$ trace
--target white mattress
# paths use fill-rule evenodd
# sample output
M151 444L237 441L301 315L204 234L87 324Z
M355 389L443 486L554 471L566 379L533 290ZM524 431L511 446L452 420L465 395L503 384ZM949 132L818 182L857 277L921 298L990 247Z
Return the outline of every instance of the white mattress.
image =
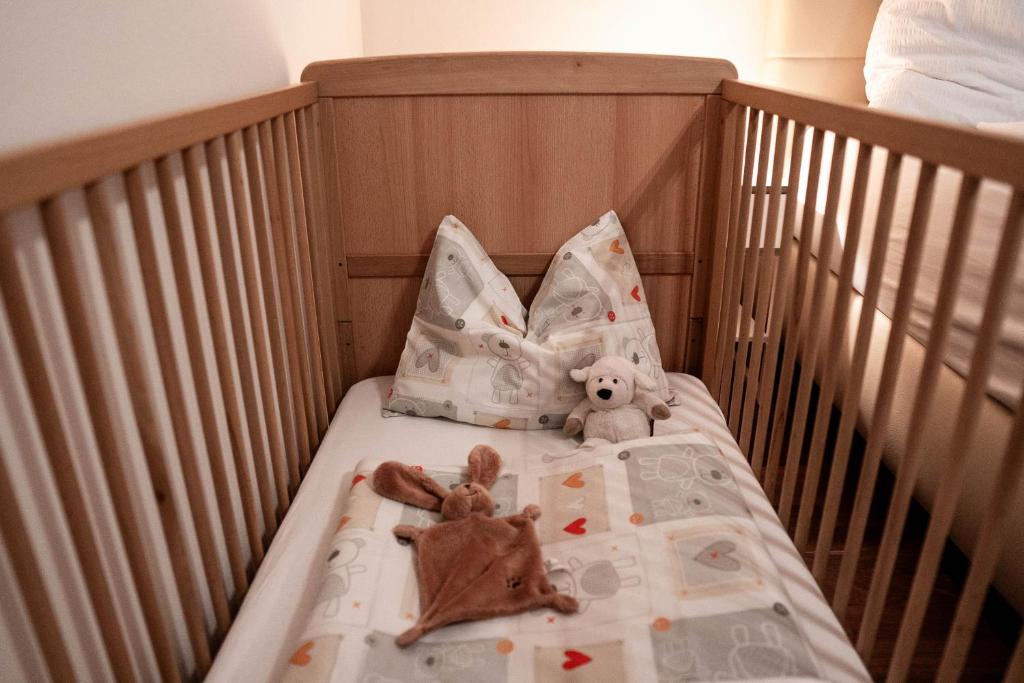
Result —
M277 681L305 625L319 582L322 565L318 560L333 534L353 467L361 459L396 459L428 465L461 464L472 445L483 442L494 446L505 459L536 452L556 453L574 449L577 443L556 430L540 431L491 430L475 426L406 416L387 418L380 417L381 400L392 378L386 377L363 381L351 388L334 418L324 442L253 583L235 623L223 645L210 674L210 680ZM823 677L829 680L869 680L867 673L781 525L728 432L724 419L703 384L692 376L670 374L670 386L680 395L680 406L673 409L673 419L657 424L656 434L696 427L713 439L723 451L780 574L807 640L812 643Z
M997 253L1011 193L1008 185L984 180L978 193L973 228L945 355L945 363L963 377L967 374L983 313L988 284ZM959 193L961 172L940 167L936 179L929 226L909 324L909 335L926 344L934 314L948 241ZM1020 399L1024 372L1024 258L1019 258L998 346L987 388L988 394L1012 410ZM902 165L878 308L890 318L894 309L907 242L921 162L913 158L905 158ZM871 230L877 215L886 156L884 150L874 149L872 155L870 179L865 200L863 228L857 254L854 285L862 292L866 279L873 234ZM837 221L839 236L831 258L832 269L838 273L846 229L858 144L852 140L846 153L842 190ZM816 254L826 197L831 142L829 133L822 165L823 173L816 205L817 217L813 249ZM802 189L807 187L805 175L801 183Z

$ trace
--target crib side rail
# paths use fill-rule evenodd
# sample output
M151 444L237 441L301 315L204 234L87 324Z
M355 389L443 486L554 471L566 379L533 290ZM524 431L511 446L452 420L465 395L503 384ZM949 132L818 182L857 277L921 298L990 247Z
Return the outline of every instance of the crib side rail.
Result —
M722 286L712 288L703 375L755 472L865 661L882 659L889 680L904 680L910 671L966 473L965 468L1007 306L1024 234L1024 142L729 80L723 86L725 143L718 198L717 229L720 241L712 271ZM1005 183L1008 199L973 355L946 453L923 453L921 434L935 410L935 391L948 339L981 182ZM971 564L938 666L940 680L955 680L961 674L1008 530L1005 525L1024 467L1024 412L1018 404L999 461ZM893 415L892 410L926 238L938 218L952 219L940 286L915 391L907 440L888 502L873 500ZM902 263L895 264L899 283L876 390L857 475L851 456L868 360L887 251L901 173L913 158L920 166ZM883 613L893 596L891 581L923 457L945 459L930 519L891 655L876 651ZM931 214L939 167L961 172L955 215L939 217ZM872 503L885 506L886 523L876 558L861 555ZM859 315L854 307L858 244L870 236L870 254L859 263L866 268ZM863 610L850 610L855 577L870 564L871 580ZM864 207L870 181L878 188L877 203ZM873 150L883 150L885 167L871 164ZM1021 665L1023 645L1017 644L1017 662L1007 661L1008 670Z
M316 84L303 85L0 157L0 537L0 590L4 607L0 621L17 646L3 647L4 669L30 680L173 680L204 675L328 426L341 392L333 313Z

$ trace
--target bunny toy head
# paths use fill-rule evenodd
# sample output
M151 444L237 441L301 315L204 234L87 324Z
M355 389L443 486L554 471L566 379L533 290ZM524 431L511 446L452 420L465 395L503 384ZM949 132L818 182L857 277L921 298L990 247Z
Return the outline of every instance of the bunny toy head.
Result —
M376 468L373 477L373 488L379 495L398 501L433 511L439 511L446 520L460 519L477 512L490 517L494 511L494 501L488 490L496 480L502 463L499 455L492 447L478 444L468 455L469 481L448 490L417 468L394 461L385 462Z

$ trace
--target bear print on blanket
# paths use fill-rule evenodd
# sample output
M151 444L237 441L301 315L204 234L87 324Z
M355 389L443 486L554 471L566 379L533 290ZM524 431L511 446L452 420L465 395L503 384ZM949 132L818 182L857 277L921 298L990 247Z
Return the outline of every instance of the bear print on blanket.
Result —
M500 272L467 227L453 216L447 216L439 226L420 289L415 313L393 384L384 402L384 414L440 417L491 427L519 429L559 429L584 394L583 388L571 380L569 373L609 354L624 357L653 380L663 401L670 398L644 290L623 226L614 212L608 212L570 238L554 256L528 314L506 276Z

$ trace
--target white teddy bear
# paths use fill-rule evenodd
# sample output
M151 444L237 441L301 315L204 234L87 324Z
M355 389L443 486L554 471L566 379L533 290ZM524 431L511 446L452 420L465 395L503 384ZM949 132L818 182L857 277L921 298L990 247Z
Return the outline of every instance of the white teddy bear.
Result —
M587 368L570 370L570 375L576 382L585 382L587 397L582 399L566 420L563 431L570 436L583 432L585 448L643 437L650 435L650 419L665 420L670 417L670 410L667 404L657 396L655 382L647 375L641 372L627 359L619 356L604 356Z

